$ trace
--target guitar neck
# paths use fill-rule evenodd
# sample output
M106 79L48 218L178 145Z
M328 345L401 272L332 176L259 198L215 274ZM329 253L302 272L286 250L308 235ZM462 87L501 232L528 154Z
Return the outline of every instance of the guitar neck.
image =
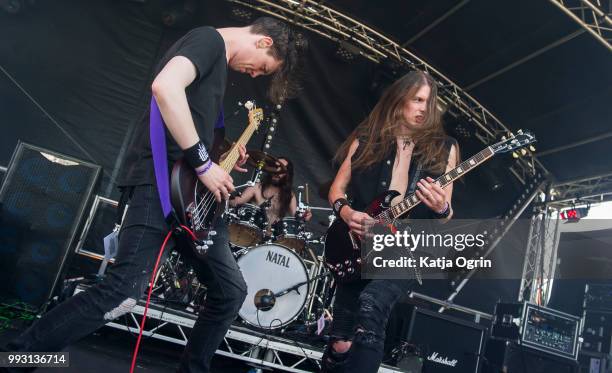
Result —
M240 137L236 142L231 148L226 158L220 163L220 167L226 171L226 172L230 173L233 168L240 157L239 150L239 145L243 145L246 146L256 129L256 126L249 125L245 130Z
M487 147L470 158L462 162L452 170L444 174L435 180L437 181L442 188L444 188L490 158L495 154L491 147ZM393 206L380 215L387 214L391 216L379 216L382 218L387 218L394 219L401 216L413 208L422 201L413 193L408 196L399 203Z

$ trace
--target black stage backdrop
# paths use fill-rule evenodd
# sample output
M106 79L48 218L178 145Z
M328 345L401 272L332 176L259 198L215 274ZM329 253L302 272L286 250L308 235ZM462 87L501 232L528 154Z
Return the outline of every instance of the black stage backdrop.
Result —
M169 1L140 2L103 0L90 1L60 0L52 2L39 2L17 15L0 12L0 33L4 36L0 42L0 110L2 134L0 138L0 165L6 166L19 139L101 165L104 173L98 194L116 199L118 195L114 182L121 166L132 129L138 122L149 101L151 76L156 60L170 44L184 33L187 29L168 29L161 24L161 11ZM388 84L391 79L382 67L361 58L346 62L336 57L336 43L307 32L311 46L306 62L307 74L302 94L282 107L278 129L270 154L290 156L295 165L296 185L309 184L312 205L327 207L327 202L316 194L318 186L333 178L334 170L331 159L338 146L373 106L382 85ZM502 157L468 175L464 181L455 184L454 203L456 217L469 218L495 217L503 213L520 193L520 185L507 169L510 157ZM268 112L272 107L265 97L266 78L253 79L231 72L224 106L229 139L238 138L246 122L245 112L236 105L253 98ZM194 25L210 25L218 27L242 24L230 18L230 4L221 0L211 0L200 4ZM491 311L499 295L498 286L490 283L488 296L482 293L477 301L466 299L464 304L477 306L484 311ZM457 136L464 159L484 147L479 142ZM316 213L311 230L322 232L327 221L326 213ZM496 193L490 190L491 174L504 184ZM250 148L259 148L264 140L261 132L250 143ZM446 284L431 291L440 297L448 293ZM446 123L451 133L461 120L449 118ZM514 282L501 293L517 293L519 284ZM248 179L248 175L234 178L238 184Z

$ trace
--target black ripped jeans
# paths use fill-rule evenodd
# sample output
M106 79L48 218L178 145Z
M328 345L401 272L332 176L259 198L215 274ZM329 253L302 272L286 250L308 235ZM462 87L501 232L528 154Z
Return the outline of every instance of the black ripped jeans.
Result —
M334 317L330 333L330 341L325 352L323 362L324 371L336 373L347 372L372 373L377 372L383 358L386 325L394 306L401 297L412 289L416 282L412 280L372 280L370 281L360 281L338 285L334 306ZM352 345L346 354L339 354L331 352L331 345L337 340L352 340Z
M119 250L114 263L102 281L55 307L34 323L23 333L4 348L8 351L57 351L91 333L111 320L128 312L146 291L160 247L169 228L164 219L156 187L149 185L135 187L119 238ZM246 284L228 245L228 234L225 222L219 221L215 228L217 232L215 243L209 250L206 260L198 260L189 249L180 250L196 271L199 280L207 286L207 295L180 362L179 372L209 372L211 360L246 297ZM171 239L165 252L169 252L175 244Z

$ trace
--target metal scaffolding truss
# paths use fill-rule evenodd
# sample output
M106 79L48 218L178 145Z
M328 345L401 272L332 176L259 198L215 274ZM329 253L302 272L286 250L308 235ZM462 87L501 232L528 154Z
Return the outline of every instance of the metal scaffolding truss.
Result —
M439 104L456 115L462 115L475 124L477 129L476 137L486 145L496 142L502 135L507 135L510 131L504 124L473 97L436 69L401 45L381 33L358 21L322 4L324 1L301 0L226 0L232 3L255 10L279 18L339 43L344 46L351 45L353 52L377 63L385 61L410 68L427 71L437 82L439 89ZM524 184L529 177L537 173L548 173L542 164L533 156L519 158L511 167L510 171Z
M577 202L590 202L592 203L601 202L612 198L612 173L606 173L600 175L568 181L553 184L551 191L551 198L553 198L548 205L557 206L569 206Z
M555 271L557 258L557 252L559 241L559 221L558 216L559 210L548 207L545 207L532 216L524 262L522 279L518 298L519 302L526 301L545 306L550 298Z
M313 371L313 366L319 366L322 355L321 348L313 346L287 338L256 331L240 326L237 321L230 327L223 341L215 353L219 355L239 360L266 370L274 370L299 373L308 373ZM147 314L147 321L142 332L144 338L153 338L180 345L187 345L188 337L197 319L197 314L151 304ZM141 299L135 307L124 316L126 320L118 319L108 322L106 326L135 334L139 333L145 302ZM379 368L379 373L401 373L400 369L384 365ZM79 284L76 289L74 294L84 291L87 287Z
M560 9L579 24L612 52L612 1L608 0L549 0Z
M491 237L487 243L486 250L480 255L486 259L493 251L501 241L504 236L508 233L514 224L522 214L540 193L543 193L547 180L541 176L530 179L525 185L523 192L517 199L512 206L501 218L493 228ZM453 302L474 274L478 271L478 267L472 270L460 272L456 278L451 279L451 285L454 289L447 299L446 302ZM442 307L440 311L441 312L446 307Z

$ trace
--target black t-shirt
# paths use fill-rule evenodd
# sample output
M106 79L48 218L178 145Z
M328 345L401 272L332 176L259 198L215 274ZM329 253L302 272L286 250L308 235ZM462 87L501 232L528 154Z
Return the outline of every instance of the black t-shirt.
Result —
M170 47L155 69L156 76L169 60L176 56L183 56L189 59L197 69L197 77L186 89L186 95L196 129L201 140L209 151L212 147L214 127L222 106L222 100L225 92L227 73L227 61L224 41L219 33L213 27L200 27L192 30ZM133 136L118 184L120 186L128 186L150 184L155 184L155 178L150 141L149 126L149 104ZM169 168L177 160L182 157L182 151L166 128L166 139Z

